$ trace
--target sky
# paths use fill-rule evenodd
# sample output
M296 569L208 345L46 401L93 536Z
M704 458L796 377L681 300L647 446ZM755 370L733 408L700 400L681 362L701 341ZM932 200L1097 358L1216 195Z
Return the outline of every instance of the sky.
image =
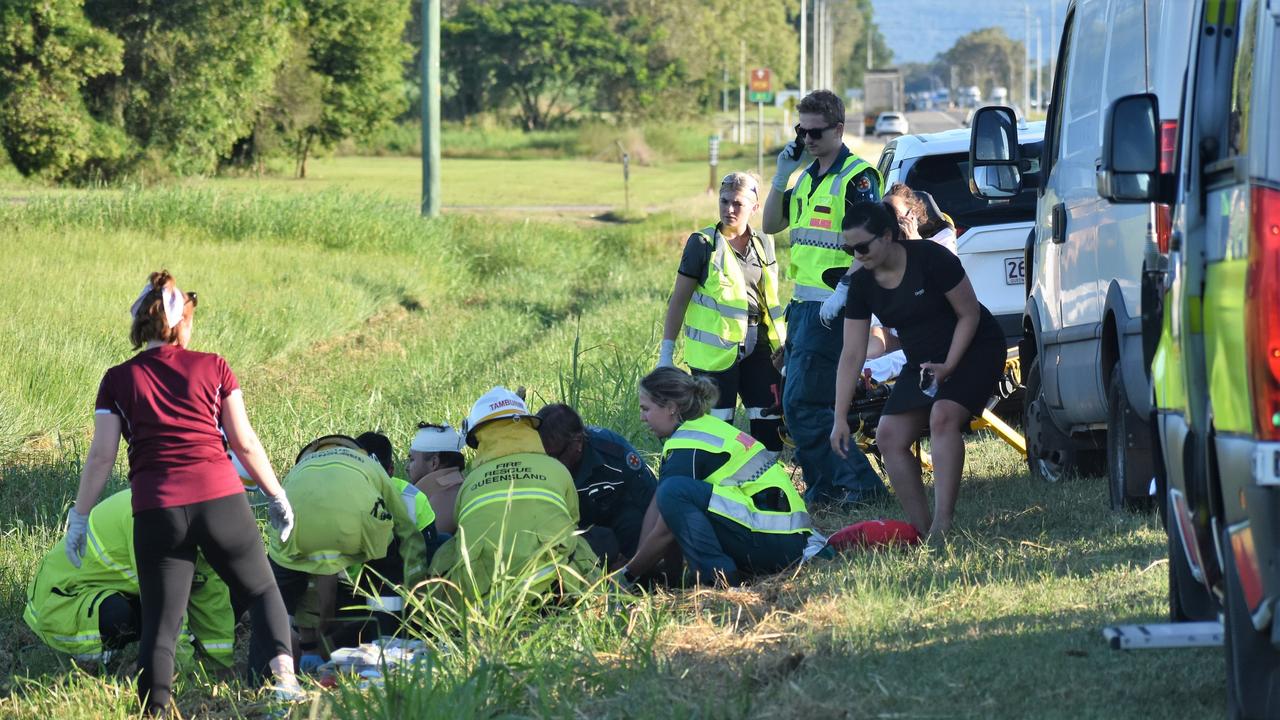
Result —
M872 0L876 22L894 53L895 63L930 61L937 54L950 48L959 37L975 30L993 26L1003 27L1008 35L1016 40L1025 39L1024 4L1030 11L1032 25L1031 34L1032 39L1031 52L1035 54L1035 16L1041 17L1044 62L1048 63L1050 48L1050 28L1059 29L1062 23L1069 0L957 0ZM1052 25L1050 17L1056 5L1056 18Z

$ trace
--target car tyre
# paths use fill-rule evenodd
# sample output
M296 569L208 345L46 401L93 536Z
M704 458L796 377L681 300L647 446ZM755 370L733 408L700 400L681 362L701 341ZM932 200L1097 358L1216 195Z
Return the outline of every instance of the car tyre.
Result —
M1125 389L1121 362L1117 361L1112 370L1108 387L1108 414L1106 438L1107 474L1111 509L1139 511L1150 509L1152 501L1149 491L1154 469L1149 427L1130 407Z
M1023 415L1026 430L1027 460L1032 477L1043 482L1057 482L1072 476L1097 474L1102 456L1098 453L1078 448L1072 440L1057 428L1047 414L1046 402L1041 393L1040 357L1035 357L1027 369L1024 379L1025 389Z
M1247 720L1280 717L1280 655L1271 643L1269 633L1258 632L1253 625L1244 598L1231 547L1229 534L1224 530L1222 534L1222 546L1225 563L1224 574L1225 599L1224 632L1228 718Z

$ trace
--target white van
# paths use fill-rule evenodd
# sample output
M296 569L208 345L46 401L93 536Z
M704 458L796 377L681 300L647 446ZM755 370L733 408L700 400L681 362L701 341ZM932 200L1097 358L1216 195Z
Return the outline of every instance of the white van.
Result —
M1027 250L1028 289L1021 352L1026 398L1025 416L1029 461L1033 475L1048 480L1107 467L1113 507L1148 504L1152 474L1149 365L1154 342L1144 345L1143 310L1159 296L1153 286L1167 264L1169 208L1151 203L1116 206L1099 197L1096 177L1102 149L1102 117L1114 99L1136 93L1153 92L1172 116L1165 118L1170 164L1176 135L1176 109L1187 64L1193 5L1183 0L1072 0L1067 9L1041 155L1035 231ZM989 172L1006 169L1031 170L1017 154L1017 129L1007 108L982 108L972 121L971 190L980 197L999 199L1015 196L1022 184L1020 172Z

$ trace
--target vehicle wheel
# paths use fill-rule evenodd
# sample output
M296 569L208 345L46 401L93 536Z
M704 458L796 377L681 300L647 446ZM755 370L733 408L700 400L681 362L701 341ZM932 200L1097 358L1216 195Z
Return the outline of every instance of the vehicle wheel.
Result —
M1169 520L1166 535L1169 560L1168 567L1168 591L1171 622L1186 622L1207 621L1216 619L1218 610L1217 604L1208 589L1194 577L1182 546L1180 526L1171 508L1166 508L1166 514Z
M1107 472L1111 509L1146 510L1152 506L1149 490L1154 468L1151 454L1150 431L1146 424L1130 407L1124 384L1121 363L1117 361L1112 371L1108 389L1108 417L1106 438Z
M1245 603L1228 534L1224 529L1222 537L1225 559L1224 578L1225 596L1224 629L1228 718L1244 719L1280 717L1280 655L1272 645L1268 633L1260 633L1254 628Z
M1033 478L1047 482L1055 482L1079 474L1088 474L1097 464L1093 454L1079 451L1071 440L1058 430L1047 414L1046 403L1041 393L1040 359L1036 356L1027 368L1024 378L1025 391L1024 396L1023 420L1026 433L1028 465Z

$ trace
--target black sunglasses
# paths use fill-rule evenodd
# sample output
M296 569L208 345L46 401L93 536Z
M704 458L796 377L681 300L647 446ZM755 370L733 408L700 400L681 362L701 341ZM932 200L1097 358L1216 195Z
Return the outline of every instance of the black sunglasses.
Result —
M852 256L856 254L859 255L866 255L869 251L871 244L877 239L873 237L873 239L852 245L842 245L841 249L847 254Z
M191 303L194 307L198 307L198 297L196 291L191 291L186 293L187 297L187 301Z
M826 131L836 128L841 123L834 124L820 128L802 128L798 123L794 128L798 140L803 140L807 133L813 140L820 140Z
M443 432L447 430L449 426L445 425L432 423L421 421L418 424L418 429L429 429L435 432Z

